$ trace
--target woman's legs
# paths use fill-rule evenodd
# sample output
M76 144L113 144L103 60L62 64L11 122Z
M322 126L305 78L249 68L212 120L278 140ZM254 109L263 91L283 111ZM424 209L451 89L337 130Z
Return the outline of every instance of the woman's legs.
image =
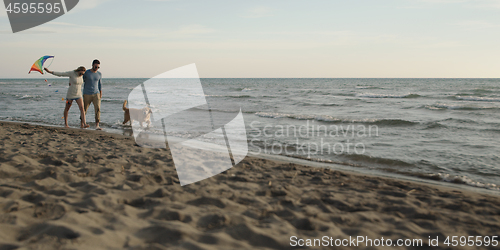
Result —
M68 100L67 99L65 108L64 113L64 115L65 127L69 127L68 122L68 113L73 101L72 100Z
M83 98L80 98L76 100L76 101L79 107L81 114L81 128L86 128L90 127L87 123L86 125L86 120L84 108Z

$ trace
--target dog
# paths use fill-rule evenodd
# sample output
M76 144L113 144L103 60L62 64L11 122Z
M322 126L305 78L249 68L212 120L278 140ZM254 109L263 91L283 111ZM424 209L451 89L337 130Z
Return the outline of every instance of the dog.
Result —
M147 125L148 129L151 123L151 117L152 111L149 107L145 107L141 109L128 108L126 107L127 103L126 99L123 104L124 118L123 124L125 125L126 123L130 121L130 126L134 120L139 122L141 127L143 127L143 123L147 123Z

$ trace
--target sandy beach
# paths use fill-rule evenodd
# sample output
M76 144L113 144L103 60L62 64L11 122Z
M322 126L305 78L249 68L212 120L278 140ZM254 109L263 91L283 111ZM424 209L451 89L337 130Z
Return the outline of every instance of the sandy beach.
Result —
M366 242L356 246L326 246L325 236L333 244L361 236L365 239L388 241L422 239L423 246L400 246L396 249L428 249L429 239L438 239L439 244L431 249L456 249L445 244L446 237L457 236L460 249L460 237L495 236L500 233L500 197L476 192L395 179L310 167L286 162L247 157L235 167L221 174L197 183L181 187L169 151L165 149L150 149L138 147L131 137L96 131L0 122L0 249L294 249L308 242L317 244L315 249L347 249L366 248ZM476 242L470 249L498 249L498 246L478 247ZM395 248L380 245L368 249Z

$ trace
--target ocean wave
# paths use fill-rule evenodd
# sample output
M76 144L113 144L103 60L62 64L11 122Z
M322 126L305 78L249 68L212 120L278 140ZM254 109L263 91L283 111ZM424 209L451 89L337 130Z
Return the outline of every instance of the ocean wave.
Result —
M370 118L366 118L368 119L354 120L350 120L350 122L355 123L364 123L377 125L394 126L411 126L419 124L419 122L415 122L406 120L398 119L382 119Z
M377 94L369 93L366 93L362 94L356 94L357 97L372 98L418 98L422 96L418 94L413 94L411 93L403 95L385 94Z
M252 91L253 89L241 87L234 87L230 88L230 90L239 91L243 92Z
M411 177L431 180L448 182L493 190L500 190L500 186L492 183L485 183L473 180L469 177L442 173L426 173L410 171L413 169L418 168L418 165L400 160L369 156L365 155L347 154L343 155L347 159L343 161L319 158L309 158L304 156L294 155L284 155L289 157L318 162L343 165L358 168L367 168L374 169L374 165L379 165L375 169L382 172L387 172ZM439 168L432 164L431 164L433 168Z
M464 119L452 118L448 118L440 121L438 122L450 122L462 124L466 123L469 124L476 124L481 123L480 121L472 119Z
M356 119L352 119L338 118L326 115L304 115L290 114L276 113L262 112L258 112L254 114L260 117L277 119L282 118L286 118L298 120L314 120L323 122L336 123L358 123L378 125L395 126L407 126L416 125L420 123L416 122L399 119L382 119L374 118Z
M206 97L215 97L232 98L252 98L252 96L248 95L203 95ZM192 96L198 96L200 95L193 94L189 94Z
M358 94L352 93L337 93L333 95L342 96L346 96L353 97L357 95ZM324 93L324 95L330 95L330 93Z
M475 88L477 89L467 90L464 91L470 91L468 92L462 92L454 94L453 98L457 96L477 96L481 97L485 95L483 94L489 94L497 92L498 91L493 91L489 89L485 89Z
M347 163L352 166L361 167L369 167L371 168L378 165L380 167L375 167L376 169L399 174L427 179L444 181L459 184L465 184L470 186L498 190L500 190L500 186L492 183L484 183L472 180L470 177L462 175L455 175L447 173L427 173L413 170L421 168L418 165L426 165L426 167L431 167L434 171L440 169L440 167L427 161L421 161L417 163L412 163L396 159L392 159L365 155L349 154L345 154L341 156L347 159Z
M25 94L27 95L24 95L18 99L37 99L42 97L39 95L31 95ZM20 95L15 95L18 96Z
M320 103L306 102L302 102L300 103L304 105L305 106L340 106L339 104L333 103Z
M235 98L252 98L252 96L248 95L228 95L230 96L226 96L224 97Z
M122 103L126 100L124 99L101 99L101 102L108 103L117 103L124 104Z
M400 160L378 157L371 156L360 154L345 154L341 156L343 157L352 160L358 163L362 162L364 163L381 165L388 166L397 166L401 167L410 168L416 167L416 165L411 163Z
M456 95L458 96L454 96L454 99L458 100L469 101L474 101L491 102L500 102L500 98L482 97L474 96L476 97L470 96L460 96Z
M359 89L383 89L385 88L374 86L357 86L354 88Z
M470 186L475 187L488 189L493 190L500 190L500 186L492 183L484 183L477 181L475 181L469 177L442 173L432 173L412 172L394 169L380 169L385 171L402 175L407 176L431 180L448 182L456 184L461 184Z
M437 104L423 106L423 108L425 108L431 110L479 110L483 110L500 109L500 107L492 106L488 106L468 105L453 105L441 103L435 103Z
M333 103L323 103L318 105L322 106L341 106L339 104Z
M427 124L426 123L427 127L423 130L432 129L447 128L447 126L445 125L443 125L437 122L431 122Z
M447 174L437 173L439 174L427 174L430 178L444 181L459 184L463 184L471 186L476 187L484 188L494 190L500 190L500 186L490 183L484 183L472 180L472 179L466 176L462 176Z
M301 94L315 94L328 95L331 94L322 90L312 89L303 89L299 91L297 91Z

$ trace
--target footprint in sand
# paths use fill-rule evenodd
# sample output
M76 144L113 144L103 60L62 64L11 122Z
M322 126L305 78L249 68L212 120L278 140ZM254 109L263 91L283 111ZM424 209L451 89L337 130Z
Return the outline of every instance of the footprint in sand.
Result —
M40 202L35 206L34 215L36 218L52 220L57 220L64 216L66 212L66 209L61 205L53 203L44 202Z

